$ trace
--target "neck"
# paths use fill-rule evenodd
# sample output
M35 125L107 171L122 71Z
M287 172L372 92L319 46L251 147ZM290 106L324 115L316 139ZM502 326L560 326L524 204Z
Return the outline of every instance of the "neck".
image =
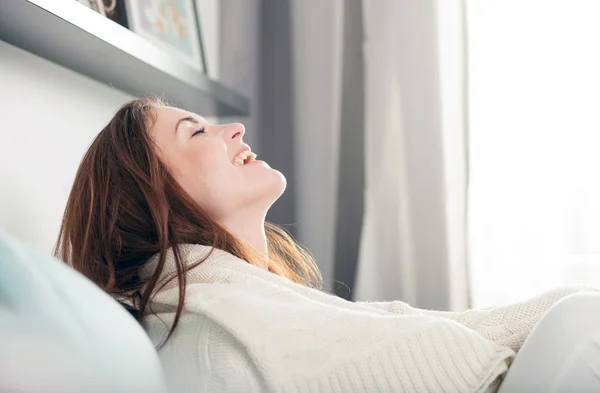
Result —
M223 220L222 224L226 229L238 239L254 249L255 251L259 253L268 261L268 251L266 234L264 229L266 216L266 212L261 212L257 214L256 212L244 212L242 213L236 213L235 217L228 220ZM258 267L260 267L266 270L269 268L266 264Z

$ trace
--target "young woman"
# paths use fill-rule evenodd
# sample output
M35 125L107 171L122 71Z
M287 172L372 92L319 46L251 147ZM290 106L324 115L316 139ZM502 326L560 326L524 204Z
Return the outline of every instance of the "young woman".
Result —
M212 125L196 114L168 106L157 100L137 99L124 105L93 142L81 163L67 205L56 251L57 255L132 309L158 347L172 392L495 392L499 387L515 355L542 315L561 298L574 293L594 290L580 287L562 288L522 303L503 307L454 313L414 309L402 302L358 303L343 300L321 290L321 277L313 260L285 231L264 221L268 210L287 187L284 176L256 157L243 141L244 128L242 124Z

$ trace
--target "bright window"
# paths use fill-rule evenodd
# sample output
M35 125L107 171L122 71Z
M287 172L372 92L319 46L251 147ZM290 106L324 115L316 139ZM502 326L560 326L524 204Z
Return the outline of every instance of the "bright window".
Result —
M600 3L596 0L468 0L469 101L470 175L470 277L474 307L480 307L516 301L561 284L582 283L600 286Z

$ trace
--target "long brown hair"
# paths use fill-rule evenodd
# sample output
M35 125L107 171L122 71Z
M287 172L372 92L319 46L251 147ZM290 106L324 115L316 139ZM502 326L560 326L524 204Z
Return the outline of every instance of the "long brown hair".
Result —
M122 106L103 130L97 136L82 159L68 200L54 254L75 268L117 299L133 299L133 313L139 321L150 311L149 304L161 277L168 249L173 250L177 274L173 278L178 280L179 300L175 318L165 341L172 335L183 309L186 280L185 272L204 261L198 261L191 266L185 266L180 257L179 245L190 243L209 246L226 251L250 263L258 263L261 257L253 249L237 239L196 203L176 182L158 156L155 145L147 130L156 121L154 107L167 105L159 99L135 99ZM298 283L317 288L321 287L322 279L313 259L285 230L271 223L265 223L270 258L267 262L271 271ZM157 266L152 276L141 274L149 259L159 254Z

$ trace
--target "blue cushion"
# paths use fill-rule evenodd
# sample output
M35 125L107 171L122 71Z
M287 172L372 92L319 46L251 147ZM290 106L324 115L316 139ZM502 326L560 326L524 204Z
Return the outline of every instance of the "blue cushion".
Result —
M33 251L30 247L0 233L0 391L122 392L166 392L166 386L157 353L142 327L113 299L85 277L60 261Z

